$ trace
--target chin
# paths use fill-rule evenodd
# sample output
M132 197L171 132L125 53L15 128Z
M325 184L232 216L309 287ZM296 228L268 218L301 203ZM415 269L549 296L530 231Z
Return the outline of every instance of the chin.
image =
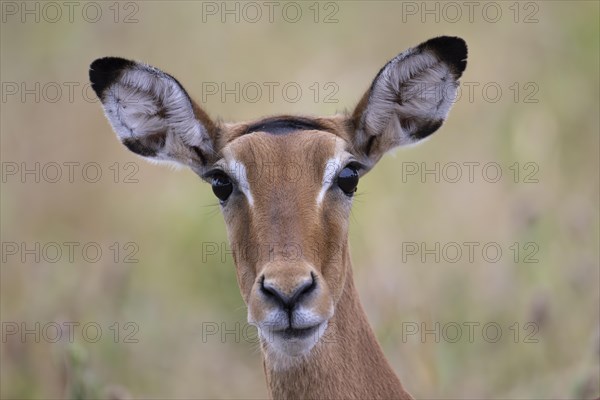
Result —
M327 320L321 323L312 327L301 329L294 329L276 330L260 329L260 337L268 357L278 365L278 369L287 369L305 360L311 353L317 344L321 341L326 331L328 325Z

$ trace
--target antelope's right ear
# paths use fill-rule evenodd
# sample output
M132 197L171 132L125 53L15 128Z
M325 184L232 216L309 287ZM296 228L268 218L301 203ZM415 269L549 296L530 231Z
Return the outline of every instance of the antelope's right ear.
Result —
M216 153L217 127L210 119L191 99L175 78L151 66L121 58L107 57L96 60L91 64L89 74L91 86L101 101L108 119L121 142L133 152L153 161L170 161L200 170L210 164Z

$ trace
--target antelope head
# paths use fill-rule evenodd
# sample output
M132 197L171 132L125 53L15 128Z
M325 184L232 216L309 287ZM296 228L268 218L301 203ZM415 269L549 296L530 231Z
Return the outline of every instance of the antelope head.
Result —
M90 71L92 86L102 103L107 117L121 142L131 151L149 160L187 166L212 186L224 216L237 270L237 277L242 296L248 307L248 321L258 327L266 357L278 360L309 359L312 352L321 345L324 334L336 319L348 296L354 296L348 248L349 215L358 182L385 153L396 147L413 144L427 138L439 128L447 116L457 92L458 80L466 66L467 48L462 38L437 37L397 55L381 69L352 113L325 117L295 116L279 116L238 123L216 123L195 103L175 78L149 65L118 58L101 58L92 63Z

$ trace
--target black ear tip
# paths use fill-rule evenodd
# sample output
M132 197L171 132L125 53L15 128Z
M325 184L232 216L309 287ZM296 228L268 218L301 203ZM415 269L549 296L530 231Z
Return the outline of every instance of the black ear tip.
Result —
M105 57L103 58L97 59L90 64L89 77L93 89L98 97L101 98L106 88L116 80L120 75L122 71L136 64L132 61L116 57Z
M441 60L447 62L452 68L458 79L466 67L468 51L466 42L460 37L440 36L429 40L421 45L421 46L434 51Z

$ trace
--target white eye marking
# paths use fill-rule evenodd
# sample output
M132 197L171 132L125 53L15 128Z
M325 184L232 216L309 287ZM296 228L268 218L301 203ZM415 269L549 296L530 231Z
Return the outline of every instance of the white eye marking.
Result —
M341 157L331 157L325 165L322 181L322 186L317 197L317 205L321 205L322 202L327 191L331 186L335 179L337 173L340 168L341 162Z
M237 182L239 186L239 189L243 192L247 199L250 206L252 207L254 203L253 198L250 187L247 177L247 172L245 166L240 162L234 159L231 159L228 164L228 172Z
M322 186L316 200L318 206L321 205L328 190L336 180L337 175L343 167L345 162L350 155L344 151L344 142L342 139L336 138L335 156L327 160L324 169L322 181Z

